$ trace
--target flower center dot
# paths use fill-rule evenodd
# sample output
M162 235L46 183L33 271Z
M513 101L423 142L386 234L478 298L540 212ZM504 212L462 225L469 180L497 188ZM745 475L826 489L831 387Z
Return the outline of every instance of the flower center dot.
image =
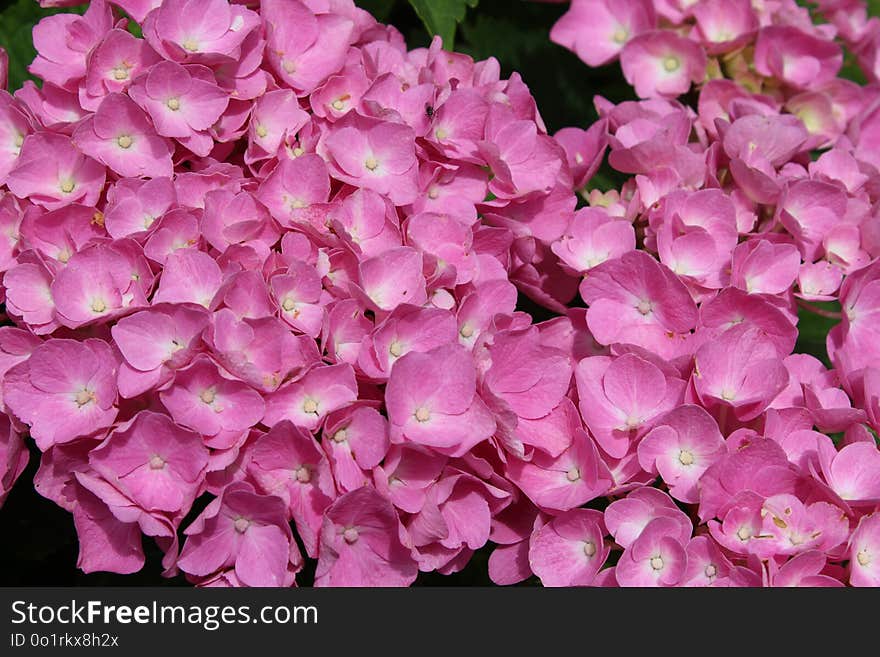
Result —
M352 544L356 542L359 537L359 533L357 529L352 527L344 529L343 535L344 539L348 544Z
M317 402L310 398L304 401L303 406L303 411L308 414L317 414L318 406Z
M340 111L345 108L345 104L342 100L338 99L332 102L332 108L338 111Z
M705 568L704 573L707 578L711 578L715 577L717 573L717 567L713 564L708 564Z
M403 348L400 342L395 340L390 344L389 351L392 356L396 357L400 357L403 352Z
M620 44L625 43L629 35L628 31L622 26L619 26L613 34L612 38L615 43Z
M292 298L285 298L282 304L282 307L284 311L288 312L294 309L296 305Z
M870 557L868 553L867 549L863 549L857 553L857 560L860 566L867 566L871 561Z
M375 171L378 167L378 163L376 159L371 156L366 159L364 164L367 169L371 171Z
M439 196L439 190L435 187L431 187L428 191L428 197L433 200L433 199L437 199Z
M214 402L216 395L213 389L209 388L202 391L199 396L202 402L206 404L211 404Z
M185 50L192 52L196 52L198 49L198 42L192 38L188 38L183 41L182 45Z
M63 193L69 193L73 191L75 187L75 183L70 180L61 181L60 188Z
M663 61L663 66L666 71L671 73L679 69L681 64L679 59L674 56L667 56Z
M652 305L651 301L647 300L641 300L636 307L639 312L643 315L649 314L652 310Z
M234 526L235 530L239 533L244 533L248 528L251 522L247 519L242 517L238 517L234 522Z
M157 455L152 455L149 461L149 465L150 469L155 470L163 469L165 465L165 460L161 456Z
M75 401L79 407L84 406L96 400L93 392L87 389L83 389L76 393Z
M746 527L740 527L736 534L738 538L742 541L746 541L750 539L752 534L750 530Z
M466 324L461 327L460 331L460 335L465 338L469 338L474 334L474 329L470 325Z
M127 79L129 76L127 69L123 66L118 66L113 69L113 76L115 80L120 81Z
M682 465L690 465L694 463L694 456L692 452L688 450L681 450L679 454L678 459Z
M574 482L578 481L581 477L580 470L576 467L571 467L566 473L566 477L570 482Z
M650 563L651 567L656 571L662 570L664 566L663 560L660 556L656 556L650 559Z
M22 134L18 133L14 136L13 143L15 147L16 148L20 148L22 145L24 140L24 136Z
M180 102L178 98L174 97L168 99L166 103L167 107L173 111L179 110L180 106Z
M268 132L267 128L264 125L260 124L261 125L257 125L256 130L258 137L263 138L267 136Z
M103 313L106 309L106 305L104 301L100 299L94 299L91 304L91 310L96 313Z
M586 541L583 548L584 552L587 557L592 557L596 554L597 550L595 543L592 541Z
M332 440L337 443L341 443L347 441L347 433L346 429L340 429L332 436Z
M722 389L721 397L726 401L731 401L735 399L736 395L735 391L728 388Z
M131 137L127 135L122 135L117 138L117 144L120 148L125 149L130 148L133 142Z
M422 422L427 422L430 418L430 413L428 409L424 407L420 407L416 410L415 415L417 421Z
M311 478L311 471L307 466L303 465L296 470L296 478L298 482L303 483L308 483Z
M294 157L299 157L304 154L305 150L300 147L295 147L292 152L292 153Z

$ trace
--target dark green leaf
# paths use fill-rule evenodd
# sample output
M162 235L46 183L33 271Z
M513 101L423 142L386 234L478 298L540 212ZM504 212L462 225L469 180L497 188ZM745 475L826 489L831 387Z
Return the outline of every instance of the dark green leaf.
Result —
M453 50L456 26L465 19L467 7L475 8L480 0L408 0L431 34L441 36L445 50Z

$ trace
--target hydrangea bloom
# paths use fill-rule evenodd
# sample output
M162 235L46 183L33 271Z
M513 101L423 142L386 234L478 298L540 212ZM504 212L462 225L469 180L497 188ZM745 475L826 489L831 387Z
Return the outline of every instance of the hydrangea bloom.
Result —
M522 78L501 79L498 65L431 47L408 50L400 34L347 1L157 0L91 5L85 15L55 14L36 26L33 72L45 83L0 95L0 290L10 326L0 327L0 504L22 475L32 441L40 454L36 490L70 512L80 539L79 568L131 574L144 566L144 535L163 552L162 572L202 586L293 586L311 571L318 586L409 586L424 572L455 573L490 544L489 575L501 585L536 577L547 586L878 586L880 557L880 329L877 91L838 78L843 42L876 81L878 32L848 20L836 3L820 3L832 25L816 25L793 3L575 0L549 36L594 67L618 60L640 99L616 104L597 97L598 123L549 134ZM828 315L827 362L795 352L804 313ZM630 177L617 191L591 190L588 181L603 163ZM556 315L539 323L516 307L519 294ZM118 21L117 4L142 27L137 37Z

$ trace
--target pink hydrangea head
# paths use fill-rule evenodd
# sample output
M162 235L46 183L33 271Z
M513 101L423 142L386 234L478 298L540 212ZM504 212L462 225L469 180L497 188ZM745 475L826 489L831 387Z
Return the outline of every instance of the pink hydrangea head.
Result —
M853 586L872 587L880 586L880 543L880 515L876 513L862 517L849 542L850 577L849 581Z
M111 347L102 340L88 339L83 342L66 339L51 339L35 348L28 359L9 370L3 380L5 404L9 411L30 427L29 432L41 449L46 451L52 444L69 442L95 433L110 426L117 415L116 399L117 395L116 379L117 361Z

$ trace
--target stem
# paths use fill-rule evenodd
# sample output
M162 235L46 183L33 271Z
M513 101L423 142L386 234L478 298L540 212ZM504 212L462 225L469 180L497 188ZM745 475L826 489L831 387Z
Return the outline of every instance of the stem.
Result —
M842 319L842 314L839 312L822 309L802 299L797 299L797 305L813 313L827 318L839 320Z

